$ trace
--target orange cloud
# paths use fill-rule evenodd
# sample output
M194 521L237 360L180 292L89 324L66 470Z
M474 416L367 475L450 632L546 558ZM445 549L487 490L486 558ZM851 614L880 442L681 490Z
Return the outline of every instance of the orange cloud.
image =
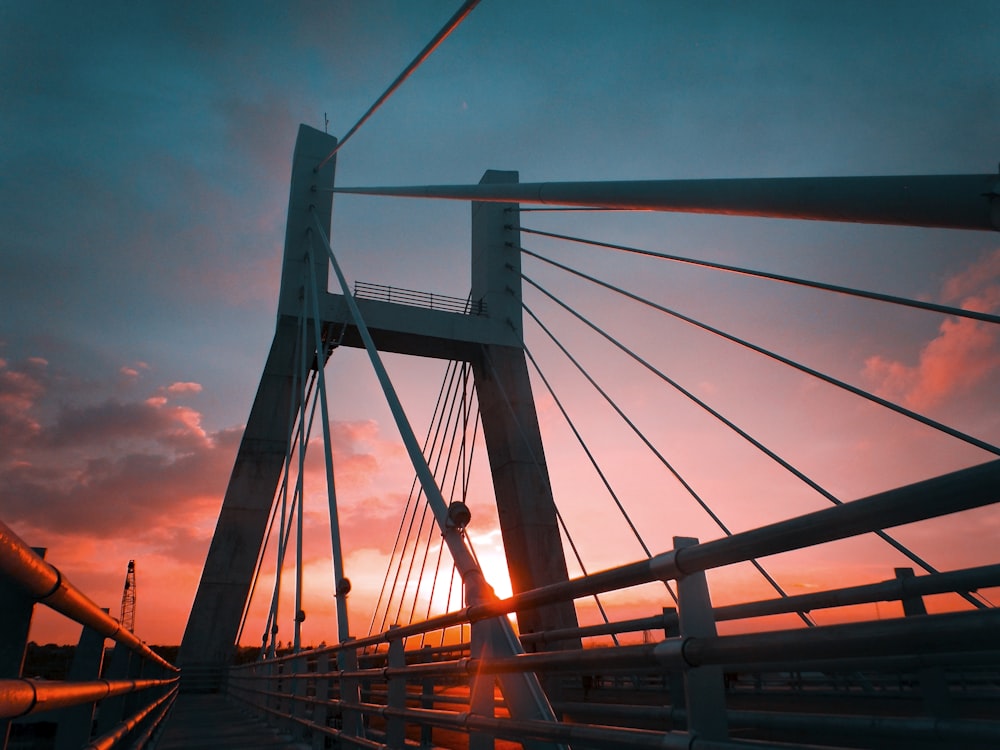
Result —
M904 405L919 410L931 408L955 395L969 391L984 381L1000 367L1000 333L995 325L969 319L952 317L944 320L940 325L937 336L922 347L916 364L910 364L880 355L874 355L866 359L863 374L867 381L888 398L901 401ZM991 312L1000 309L1000 248L960 273L945 281L942 292L943 299L964 309Z

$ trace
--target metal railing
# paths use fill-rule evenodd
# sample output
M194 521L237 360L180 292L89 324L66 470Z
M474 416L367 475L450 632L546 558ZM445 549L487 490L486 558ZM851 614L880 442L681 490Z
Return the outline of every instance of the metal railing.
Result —
M485 300L473 300L365 282L356 281L354 285L354 296L359 299L366 299L436 310L482 316L487 314Z
M0 656L0 747L5 747L12 719L48 712L58 724L56 747L113 748L126 738L132 738L132 747L142 747L166 715L177 693L178 671L82 593L63 574L17 536L10 528L0 521L0 584L4 611L0 621L0 636L5 646ZM67 680L47 680L22 677L21 672L34 604L43 604L84 626ZM116 643L108 668L102 671L106 638ZM101 706L95 729L94 715L98 702Z
M921 576L900 568L893 580L805 595L712 608L704 570L1000 502L1000 461L709 542L675 538L675 548L655 557L339 644L233 668L229 675L229 695L255 707L296 736L357 747L401 747L408 739L425 747L449 747L456 732L467 736L468 747L492 747L496 738L553 746L722 748L833 746L1000 747L1000 611L990 609L922 615L922 595L1000 585L1000 565ZM513 612L661 580L677 581L679 607L647 618L522 636L522 643L536 651L498 659L489 655L490 622ZM713 622L878 601L902 601L906 617L795 629L719 636ZM561 722L517 717L496 687L505 674L537 673ZM651 643L544 651L545 644L575 638L653 630L663 633ZM432 649L408 645L463 623L471 627L471 641Z

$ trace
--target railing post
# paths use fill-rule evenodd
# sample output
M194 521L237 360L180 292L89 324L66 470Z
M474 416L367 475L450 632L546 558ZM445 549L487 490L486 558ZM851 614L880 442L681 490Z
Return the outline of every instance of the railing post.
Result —
M361 714L357 709L341 707L341 714L342 731L349 737L361 737L363 733L363 727ZM353 677L341 677L339 681L339 688L338 692L340 701L355 704L360 703L361 697L359 678ZM358 653L356 647L349 645L352 638L348 638L341 644L342 648L338 651L337 658L338 666L341 671L356 671L358 667Z
M950 695L944 670L940 665L920 667L918 675L923 707L928 715L938 718L954 718L954 708ZM918 595L908 595L904 594L901 599L905 617L926 615L927 611L922 597ZM904 586L906 580L914 577L914 571L911 567L895 568L895 576Z
M111 731L123 719L125 695L108 697L100 703L96 733L101 736ZM108 679L126 679L130 677L135 668L133 662L138 662L139 658L124 644L117 641L112 651L109 667L105 676Z
M251 702L263 711L267 708L267 696L264 695L264 691L269 690L270 686L269 682L267 678L271 671L270 666L265 660L253 666L243 680L243 688L249 693L248 697Z
M316 724L325 728L329 726L329 682L330 657L328 652L323 652L317 655L316 667L315 690L314 696L317 702L314 706L312 720ZM312 750L324 750L325 746L326 735L321 732L312 731Z
M688 732L710 740L725 740L728 736L728 724L726 712L723 672L720 666L687 668L684 676L688 723ZM692 574L678 577L678 611L680 634L684 637L715 637L717 633L706 577L703 570ZM674 550L698 544L698 539L687 537L673 537Z
M70 682L80 682L94 680L100 677L104 654L105 637L96 631L86 626L82 629L80 637L67 678ZM76 750L86 744L91 735L95 703L85 703L65 709L60 713L55 742L55 750ZM104 613L110 611L105 608Z
M406 684L405 677L389 677L387 681L387 705L391 708L403 710L406 706ZM403 748L405 744L405 720L399 717L389 716L387 720L386 733L386 745L391 748ZM392 631L398 629L398 625L391 625L389 629L390 635L388 658L388 667L393 668L405 667L405 646L402 638L391 638Z
M425 677L422 682L421 703L421 708L428 709L434 709L434 679L430 677ZM420 743L422 748L431 748L433 745L433 726L425 724L421 726L421 739ZM424 649L427 655L424 662L430 662L434 660L431 654L431 646L425 644Z
M271 689L275 694L273 698L274 703L273 708L280 714L282 711L287 710L285 698L285 684L287 680L287 661L279 661L273 664L273 669L270 682Z
M470 700L469 713L478 716L493 717L495 713L495 678L490 674L477 674L473 677L470 687ZM470 656L481 661L491 656L491 633L489 629L489 621L481 620L471 624ZM469 750L492 750L495 746L495 737L491 734L473 731L469 735Z
M22 588L5 578L0 578L0 601L4 602L0 610L0 678L18 678L22 676L22 672L35 600L26 594ZM0 719L0 750L6 749L11 721L7 719ZM46 548L33 548L34 552L44 559Z
M306 730L295 721L296 717L304 717L308 715L306 705L303 700L307 694L309 680L308 673L308 661L306 657L300 656L291 662L292 672L292 680L289 693L289 732L293 738L307 738L308 734Z
M130 660L130 668L128 674L129 679L139 679L147 677L152 669L152 665L139 655L132 652ZM136 692L129 692L122 696L121 711L121 716L119 721L123 721L139 709L141 702L140 694Z
M275 699L267 694L276 689L276 680L272 679L276 669L276 664L270 660L266 660L259 671L258 677L256 681L261 692L259 696L260 703L265 712L272 707Z
M666 686L669 692L670 706L672 711L686 709L686 703L683 672L671 670L665 674ZM665 638L676 638L680 636L679 618L675 607L663 607L664 634Z

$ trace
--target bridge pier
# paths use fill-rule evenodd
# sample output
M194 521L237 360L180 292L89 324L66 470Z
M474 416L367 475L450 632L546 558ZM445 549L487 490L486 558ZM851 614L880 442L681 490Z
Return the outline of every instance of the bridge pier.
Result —
M472 299L484 301L497 341L513 334L518 346L483 344L472 361L477 394L512 589L514 594L569 579L523 346L520 232L518 204L472 203ZM574 603L564 602L517 612L518 627L522 634L577 627ZM488 170L479 184L517 183L518 172ZM578 637L549 647L581 648Z

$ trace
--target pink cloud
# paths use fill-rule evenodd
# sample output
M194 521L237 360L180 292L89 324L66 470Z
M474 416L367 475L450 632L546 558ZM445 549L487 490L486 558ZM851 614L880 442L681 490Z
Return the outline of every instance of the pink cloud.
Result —
M136 559L144 576L142 586L157 587L156 603L141 611L156 620L155 631L142 627L143 638L177 643L197 582L242 435L242 428L208 429L199 410L174 404L174 398L202 391L194 381L176 381L130 397L122 391L119 371L110 372L105 382L93 381L84 392L52 388L53 377L39 361L0 365L0 450L17 444L17 454L0 455L0 488L4 520L31 544L49 547L49 559L102 604L117 602L127 560ZM363 549L388 557L404 505L412 471L395 434L385 435L376 420L333 422L332 429L341 528L346 554ZM316 425L306 466L306 560L317 575L330 567L330 544L321 433ZM76 640L68 624L56 624L37 637L59 641ZM326 602L333 575L327 571L321 580L307 583ZM309 605L311 627L317 626L322 607L313 600ZM351 606L371 605L359 592ZM137 362L129 368L141 374L144 368ZM363 577L363 571L351 570L348 575Z
M993 303L991 309L997 305L997 296L1000 292L1000 256L1000 247L968 268L946 280L942 292L943 299L948 302L963 302L962 306L968 309L978 309L966 304L970 300L977 301L984 292L991 298Z
M194 382L176 382L164 389L169 393L173 394L194 393L200 393L203 389L200 383Z
M988 379L1000 366L1000 334L994 325L965 318L947 318L940 325L937 336L924 345L915 365L879 355L866 358L863 375L879 391L891 399L900 400L904 405L919 410L931 408L953 396L969 391ZM946 301L966 309L990 312L1000 309L1000 249L944 282L942 296Z

